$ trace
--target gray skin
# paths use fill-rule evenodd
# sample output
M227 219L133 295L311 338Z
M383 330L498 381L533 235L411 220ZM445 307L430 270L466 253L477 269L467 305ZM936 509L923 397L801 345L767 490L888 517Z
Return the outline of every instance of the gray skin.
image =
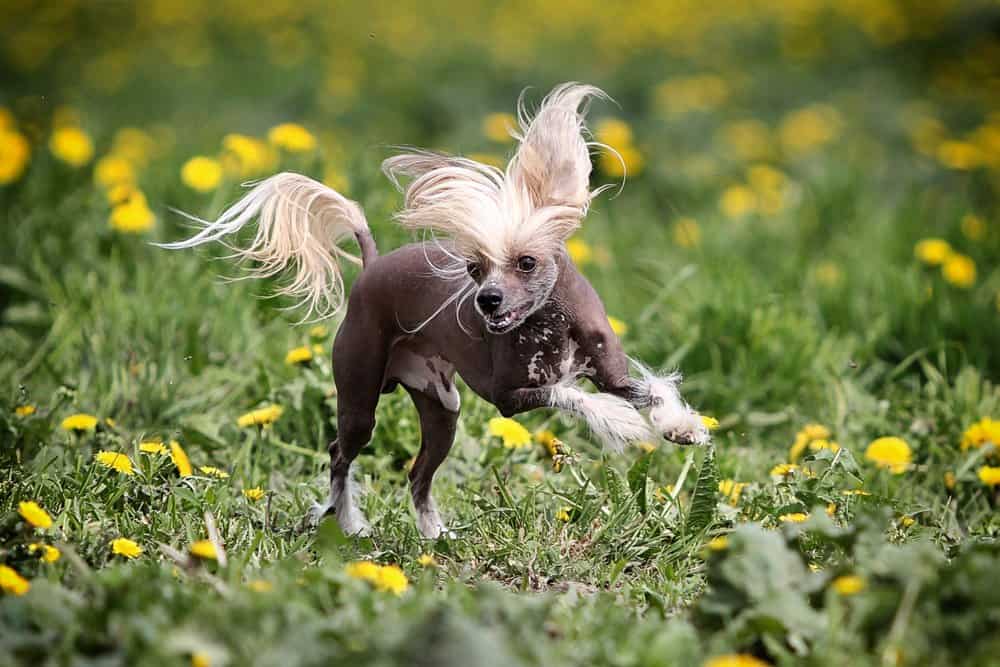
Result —
M358 235L364 267L350 291L346 314L333 345L333 371L338 393L338 438L329 445L332 497L339 497L346 487L351 463L371 438L380 394L392 392L400 384L409 392L419 414L422 446L409 474L414 505L419 513L433 506L430 493L433 476L453 444L459 405L453 377L456 371L473 392L493 404L505 417L551 405L551 385L568 376L587 376L599 390L624 398L639 408L649 407L649 394L627 374L629 363L595 290L562 250L548 257L536 257L533 271L522 270L531 262L502 267L480 265L478 270L449 279L436 274L428 262L440 267L455 261L436 244L411 244L379 257L369 232ZM470 276L478 283L469 298L454 301L416 332L411 334L464 285L471 289ZM327 507L326 514L335 513L336 507Z

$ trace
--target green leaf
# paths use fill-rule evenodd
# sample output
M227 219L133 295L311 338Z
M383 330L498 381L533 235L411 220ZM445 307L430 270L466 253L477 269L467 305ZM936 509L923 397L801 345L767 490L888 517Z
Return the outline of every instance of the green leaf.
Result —
M691 535L700 532L708 527L714 519L716 511L716 497L718 486L718 474L715 459L714 446L709 446L705 450L685 524L685 531Z
M633 464L629 470L627 477L628 485L641 513L646 514L648 506L646 488L646 483L650 461L652 457L648 454L644 454Z

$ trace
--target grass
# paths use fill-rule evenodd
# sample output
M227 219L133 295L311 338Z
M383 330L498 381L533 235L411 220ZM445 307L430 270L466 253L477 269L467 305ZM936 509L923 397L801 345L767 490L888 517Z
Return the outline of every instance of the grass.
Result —
M332 22L324 6L271 4L273 15L235 12L224 3L219 8L187 8L190 26L161 13L92 7L22 17L39 40L52 40L51 26L80 40L60 43L32 70L27 49L4 56L4 106L31 147L30 164L0 191L5 238L0 255L0 561L31 582L29 592L0 596L0 664L525 664L700 665L730 654L782 665L996 664L1000 601L990 586L998 560L997 488L979 477L996 464L996 441L962 448L963 435L982 418L1000 418L1000 228L997 95L982 67L997 42L982 26L996 25L996 9L962 2L938 16L927 6L862 3L845 8L818 3L805 19L782 5L734 6L729 13L677 3L675 25L643 4L615 17L588 2L565 14L520 5L519 21L477 5L452 7L451 19L489 39L486 52L434 11L349 10ZM582 425L545 410L517 417L531 432L552 431L572 453L559 473L541 444L509 450L486 427L497 411L464 388L456 447L436 479L436 497L456 537L427 543L415 531L405 471L420 442L416 415L404 391L382 397L374 439L356 466L372 537L344 538L330 521L315 530L303 521L309 505L324 494L327 442L334 437L337 405L328 356L336 319L318 333L270 298L268 284L219 280L234 271L219 253L161 251L148 242L178 239L187 229L170 207L210 216L239 193L237 173L202 194L184 185L180 168L193 154L215 156L230 131L263 137L278 122L299 121L317 136L318 149L302 154L280 152L266 170L294 169L334 183L362 204L383 252L409 240L390 219L401 200L377 170L392 143L416 144L497 159L511 148L482 135L484 114L509 111L521 87L534 102L549 83L574 78L601 84L620 104L596 103L591 115L599 138L612 136L606 119L625 120L632 141L616 145L632 169L623 191L598 199L580 234L591 256L580 263L612 315L626 323L626 351L652 365L681 368L687 399L720 422L712 448L633 447L620 456L603 455ZM94 159L122 151L115 132L133 125L151 137L145 154L131 157L156 224L138 235L111 227L105 189L94 181ZM92 161L75 168L52 154L46 143L68 114L52 105L71 104L97 149ZM963 287L914 256L916 243L942 238L977 267L972 283ZM809 423L823 424L841 448L809 450L788 476L770 474ZM365 560L401 566L410 584L399 596L348 575L347 564ZM864 456L880 436L903 437L913 456L904 473L892 474ZM139 450L141 441L179 441L196 469L182 478L170 457ZM240 428L238 415L271 403L285 409L273 426ZM17 512L21 501L36 501L54 517L50 529L32 529ZM135 472L128 476L95 462L103 449L128 455ZM210 537L226 554L217 560L191 557L190 544ZM76 434L60 426L74 412L98 417L97 428ZM134 561L112 553L110 542L123 536L144 548ZM288 365L285 354L300 345L318 346L311 364ZM113 32L121 50L104 50L87 36L96 27ZM598 160L595 182L615 181L615 165ZM763 146L752 147L746 120L764 126ZM719 490L719 479L745 483L736 500ZM44 563L34 543L58 547L60 559ZM843 593L843 576L860 577L861 591ZM242 490L260 487L266 496L251 501Z

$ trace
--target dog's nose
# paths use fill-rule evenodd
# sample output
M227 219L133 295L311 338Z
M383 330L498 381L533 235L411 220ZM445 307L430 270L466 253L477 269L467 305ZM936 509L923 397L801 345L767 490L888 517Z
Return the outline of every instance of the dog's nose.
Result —
M478 304L483 313L490 314L496 311L499 307L503 299L503 295L500 289L495 287L488 287L480 290L476 297L477 304Z

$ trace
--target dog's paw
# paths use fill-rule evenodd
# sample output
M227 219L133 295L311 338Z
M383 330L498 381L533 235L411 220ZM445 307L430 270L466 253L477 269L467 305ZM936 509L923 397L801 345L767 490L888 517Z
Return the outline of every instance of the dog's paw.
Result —
M331 507L329 503L320 503L314 501L308 511L307 510L306 520L308 524L314 527L318 525L323 519L331 513Z
M662 434L665 439L680 445L702 445L708 442L710 438L709 430L697 413L689 412L665 429Z
M452 539L456 536L451 530L447 529L436 510L417 511L417 526L419 531L424 538L434 540L442 538L447 539Z

